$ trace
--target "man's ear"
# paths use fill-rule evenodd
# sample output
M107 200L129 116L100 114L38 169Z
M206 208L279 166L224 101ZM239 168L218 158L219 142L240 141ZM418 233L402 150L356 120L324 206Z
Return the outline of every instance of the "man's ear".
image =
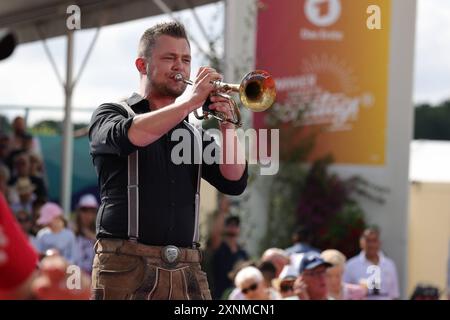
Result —
M140 57L138 57L135 61L135 65L140 74L145 75L147 74L146 61L144 58Z

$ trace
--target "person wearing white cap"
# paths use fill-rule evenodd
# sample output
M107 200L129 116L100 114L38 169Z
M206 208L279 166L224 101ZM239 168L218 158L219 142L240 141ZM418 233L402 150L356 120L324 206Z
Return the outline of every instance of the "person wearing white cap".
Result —
M76 222L75 229L77 253L77 258L75 262L83 271L90 275L92 271L92 267L94 256L94 247L96 239L95 221L97 212L99 205L96 197L91 194L86 194L81 197L78 203L76 215Z
M298 268L291 264L284 266L278 278L274 279L272 282L274 287L278 292L283 299L289 299L292 297L296 297L294 290L294 283L298 276Z
M80 199L77 207L81 209L94 209L95 212L98 209L99 205L97 199L94 195L90 194L84 194Z
M41 254L45 254L49 250L57 250L57 252L71 263L73 263L76 259L76 253L75 236L72 231L65 227L65 221L63 217L63 211L61 207L55 203L47 202L40 210L40 216L36 223L45 227L37 233L36 240L36 245L38 250Z

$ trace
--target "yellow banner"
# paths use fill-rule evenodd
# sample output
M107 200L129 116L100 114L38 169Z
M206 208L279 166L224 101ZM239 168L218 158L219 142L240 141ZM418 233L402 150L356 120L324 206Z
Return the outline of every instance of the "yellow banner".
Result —
M261 0L259 6L258 21L256 63L257 68L268 70L275 78L277 89L277 102L271 113L284 123L283 128L295 126L299 128L292 137L292 145L312 132L319 132L311 160L331 152L337 164L383 165L385 161L386 142L390 23L390 15L391 5L389 0ZM255 113L254 124L256 128L266 127L267 113ZM301 123L295 122L301 113Z

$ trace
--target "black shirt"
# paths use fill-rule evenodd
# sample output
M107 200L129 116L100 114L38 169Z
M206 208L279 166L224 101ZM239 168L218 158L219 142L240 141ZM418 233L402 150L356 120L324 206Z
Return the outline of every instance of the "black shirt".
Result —
M135 147L128 138L128 132L133 120L121 105L109 103L98 106L92 117L89 129L90 151L97 174L101 197L101 204L97 216L97 238L109 237L127 239L128 235L127 161L128 155L139 149L139 242L150 245L173 245L183 247L192 247L195 215L195 204L194 199L197 181L198 165L194 164L174 164L171 159L172 148L180 142L171 140L171 133L178 128L187 128L183 121L156 141L145 147ZM230 181L223 177L219 169L219 164L207 164L203 162L202 167L202 177L221 192L226 194L237 195L241 194L246 188L248 175L247 164L243 176L237 181ZM134 94L126 101L136 114L141 114L150 111L148 101L136 94ZM187 129L191 135L192 153L193 157L195 139L192 132ZM212 138L203 142L203 149L211 143L217 143ZM207 131L201 134L208 135Z
M222 242L213 255L213 270L214 282L213 299L221 299L224 291L234 285L232 281L228 276L229 272L232 271L236 264L241 261L248 261L248 255L246 251L239 246L238 249L234 254L228 245L224 242Z

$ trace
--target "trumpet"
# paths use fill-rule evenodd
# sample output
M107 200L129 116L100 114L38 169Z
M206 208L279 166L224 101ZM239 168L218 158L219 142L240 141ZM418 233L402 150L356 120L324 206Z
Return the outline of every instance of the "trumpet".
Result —
M224 113L208 109L208 103L205 103L202 108L203 110L203 115L199 115L196 109L194 111L195 117L200 120L207 119L210 115L218 120L231 123L239 127L242 125L240 111L236 103L229 94L233 92L238 93L240 100L245 107L254 112L261 112L266 110L272 106L276 98L276 94L275 83L272 77L267 71L261 70L256 70L246 74L242 79L240 84L231 84L222 82L218 80L211 81L215 88L213 94L219 95L228 99L231 103L232 119L228 119ZM184 82L189 85L195 84L190 80L184 78L182 74L179 73L175 75L175 80Z

